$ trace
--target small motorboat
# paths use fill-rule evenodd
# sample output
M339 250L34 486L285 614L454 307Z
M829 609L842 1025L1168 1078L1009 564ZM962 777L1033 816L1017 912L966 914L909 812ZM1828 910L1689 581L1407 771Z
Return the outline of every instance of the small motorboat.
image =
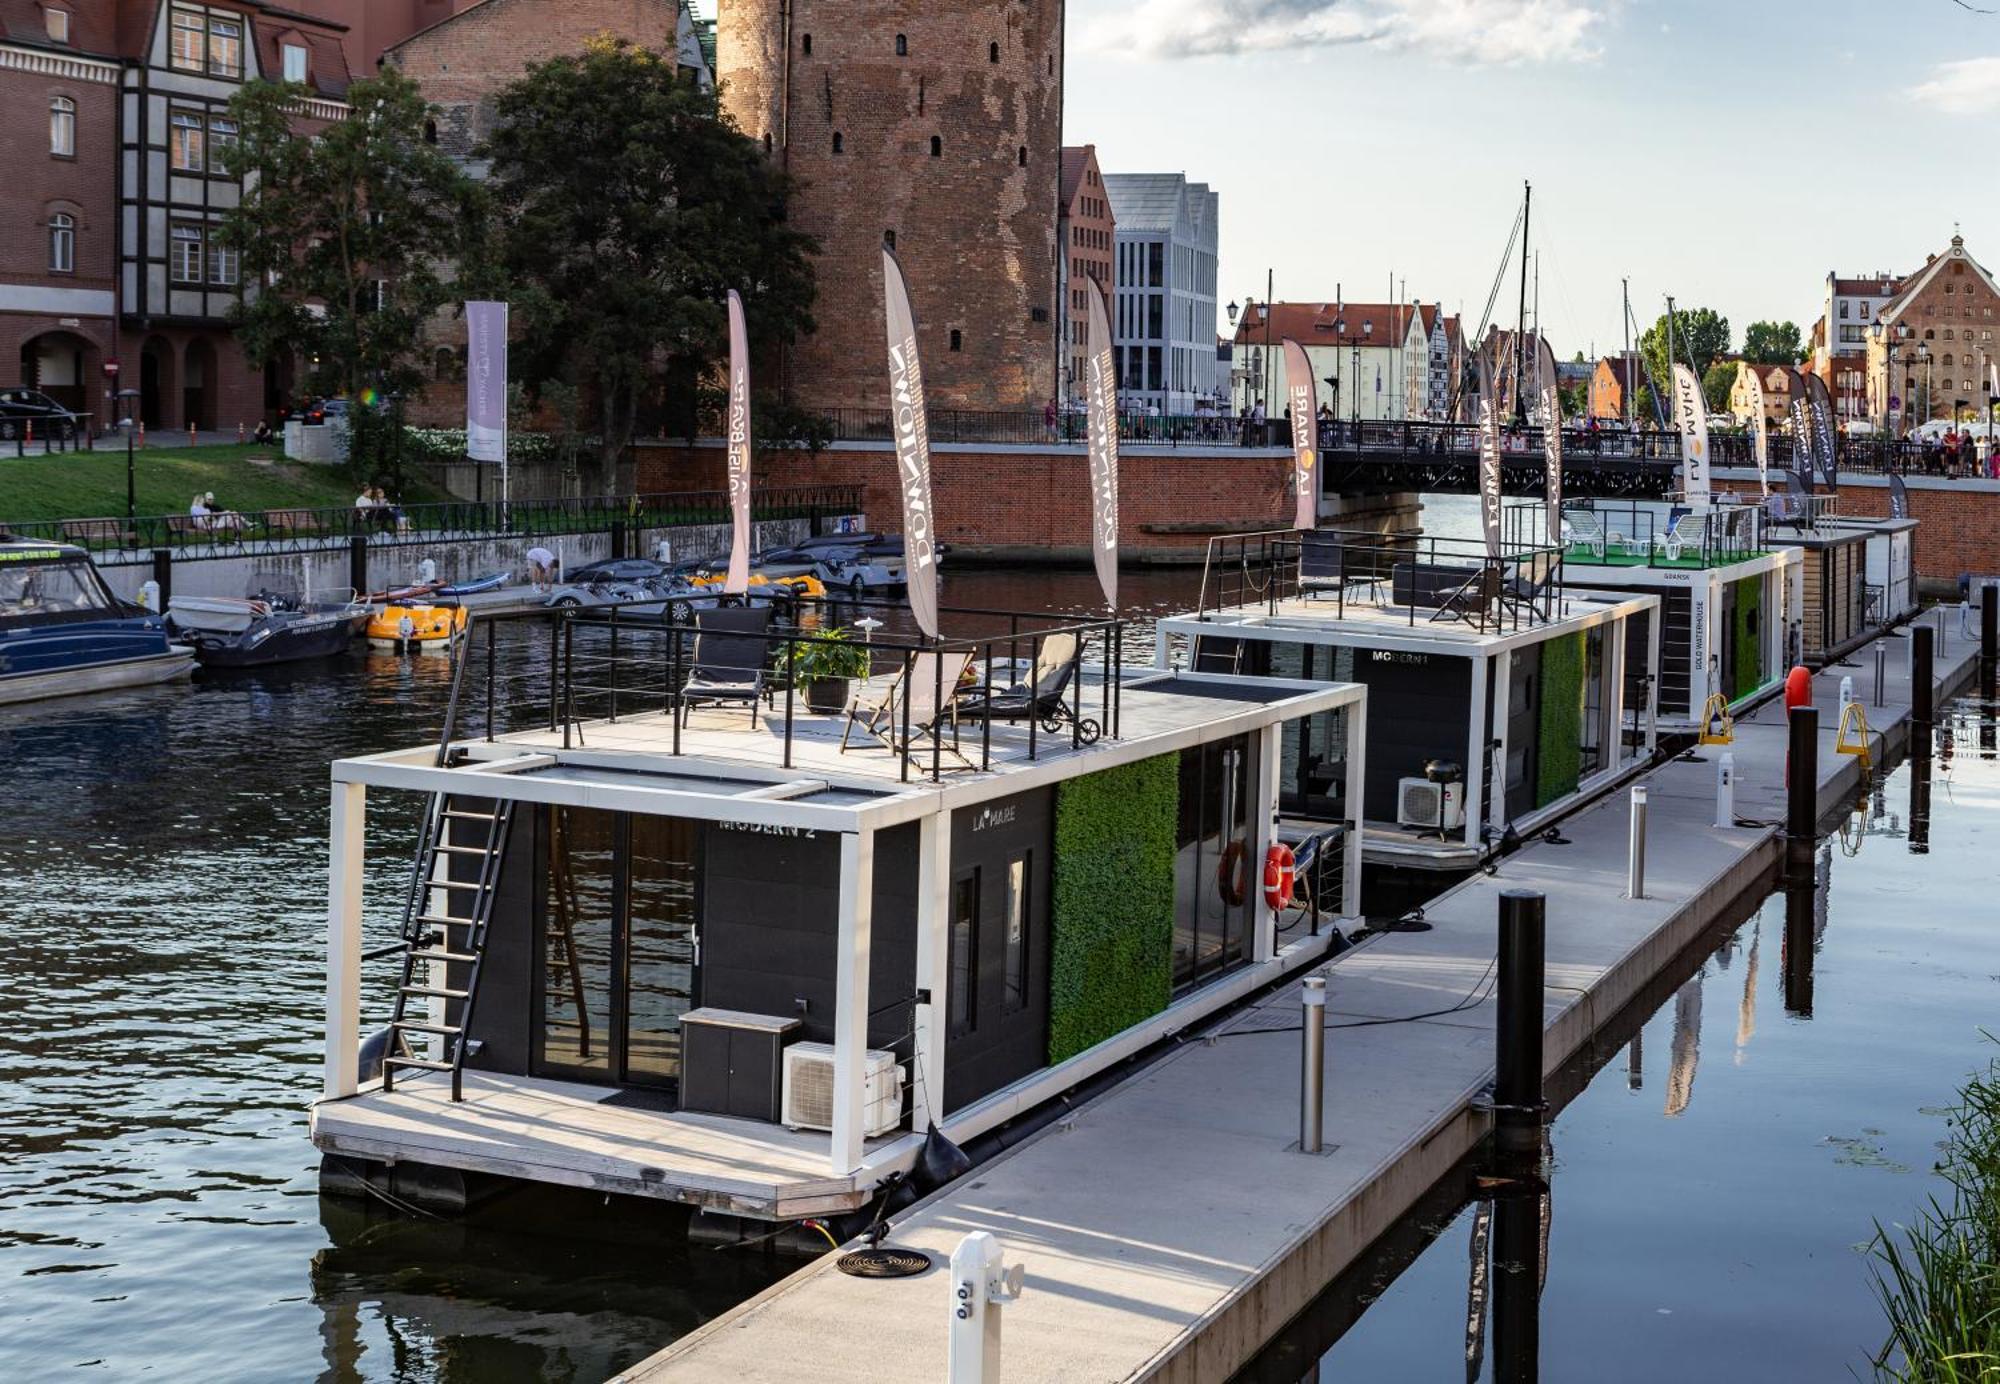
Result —
M437 588L435 595L449 598L494 591L506 586L512 578L511 572L502 570L493 572L468 580Z
M240 601L227 598L173 598L169 605L168 621L177 634L193 647L197 660L205 667L228 668L260 667L336 655L343 652L368 619L368 608L351 599L312 601L289 595L267 593Z
M395 652L448 653L469 628L469 614L464 606L453 605L391 603L375 611L366 624L365 633L370 647Z
M193 667L192 650L173 642L163 618L117 599L83 550L72 545L19 540L0 533L0 703L11 703L155 683L186 676Z

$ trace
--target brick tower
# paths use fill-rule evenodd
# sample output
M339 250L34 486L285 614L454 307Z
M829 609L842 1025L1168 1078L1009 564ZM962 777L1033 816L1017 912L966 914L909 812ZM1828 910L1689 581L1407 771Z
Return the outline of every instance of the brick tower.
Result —
M1063 0L719 0L717 66L726 108L801 183L790 212L797 226L819 238L817 330L789 352L784 385L792 401L808 407L883 406L887 397L879 246L890 236L911 285L932 408L1039 411L1056 392L1060 252L1055 242L1060 174Z

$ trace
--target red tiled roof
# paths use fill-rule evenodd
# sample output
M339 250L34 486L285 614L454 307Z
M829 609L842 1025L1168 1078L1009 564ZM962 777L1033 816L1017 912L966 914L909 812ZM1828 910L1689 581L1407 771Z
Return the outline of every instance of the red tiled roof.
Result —
M1411 305L1325 302L1279 303L1268 305L1270 320L1269 338L1274 343L1288 337L1306 346L1340 343L1346 345L1391 346L1400 344L1409 329ZM1245 308L1238 323L1235 341L1244 344L1261 343L1265 337L1266 304L1254 303ZM1344 322L1345 334L1338 329Z
M1837 275L1833 279L1833 290L1835 294L1845 296L1890 296L1900 291L1901 280L1894 276L1876 276L1860 278L1844 278Z
M1072 204L1085 173L1087 165L1094 159L1095 145L1065 146L1061 152L1061 164L1059 205L1066 209Z

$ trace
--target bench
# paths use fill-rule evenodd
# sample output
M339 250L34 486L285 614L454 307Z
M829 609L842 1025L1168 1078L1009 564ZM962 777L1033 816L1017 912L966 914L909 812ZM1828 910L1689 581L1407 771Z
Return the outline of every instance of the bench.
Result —
M64 541L86 546L119 546L126 526L123 520L115 518L82 518L63 521L61 531Z
M264 524L271 537L289 537L314 532L321 528L318 511L306 509L284 509L268 511L262 516Z

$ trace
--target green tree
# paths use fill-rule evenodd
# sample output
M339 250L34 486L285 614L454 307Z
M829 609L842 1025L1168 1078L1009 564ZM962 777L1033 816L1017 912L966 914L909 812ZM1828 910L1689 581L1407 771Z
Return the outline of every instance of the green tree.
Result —
M1798 326L1792 321L1779 322L1759 321L1750 324L1745 331L1743 355L1746 360L1757 363L1783 364L1793 366L1801 364L1807 355Z
M695 406L703 373L727 353L726 291L742 293L754 348L767 349L813 327L812 240L785 221L788 182L757 144L721 114L714 95L679 77L670 58L607 37L591 42L583 53L542 62L498 95L491 148L493 196L505 220L499 250L523 336L513 355L523 379L538 391L555 382L578 390L595 405L602 444L595 484L601 489L633 435L639 401L662 381L689 410Z
M247 84L229 104L240 138L225 155L227 171L247 179L244 197L219 225L217 240L240 256L241 290L230 315L252 365L293 358L305 368L303 384L314 392L360 398L369 388L393 397L409 393L422 383L423 326L459 291L451 276L461 253L477 247L480 199L476 187L422 135L429 110L415 82L391 66L348 87L349 116L312 135L297 128L299 86L264 82Z
M1719 361L1712 363L1702 378L1702 388L1707 408L1711 414L1728 412L1730 398L1739 370L1737 361Z
M1704 379L1715 358L1728 352L1731 338L1729 322L1709 308L1676 310L1673 334L1674 358L1684 365L1691 365L1697 379ZM1661 391L1671 391L1668 363L1668 318L1663 315L1642 334L1639 347L1648 382Z

